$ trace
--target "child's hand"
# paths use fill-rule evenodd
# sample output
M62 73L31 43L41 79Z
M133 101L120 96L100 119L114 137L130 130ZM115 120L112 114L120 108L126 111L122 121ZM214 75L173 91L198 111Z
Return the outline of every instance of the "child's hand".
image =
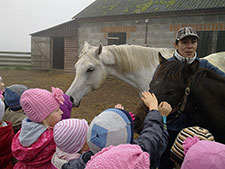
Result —
M172 108L170 104L164 101L160 103L158 107L158 111L160 112L162 116L168 116L172 110Z
M115 108L118 108L124 110L124 108L121 104L117 104L116 106L115 104Z
M149 107L150 112L152 110L158 110L158 101L155 95L153 94L155 93L151 93L147 91L143 91L145 92L142 92L142 96L141 98L144 102L147 107Z

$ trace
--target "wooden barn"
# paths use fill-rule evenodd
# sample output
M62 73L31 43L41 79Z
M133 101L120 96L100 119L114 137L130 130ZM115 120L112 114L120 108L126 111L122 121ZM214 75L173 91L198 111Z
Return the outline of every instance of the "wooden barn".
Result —
M225 51L225 0L139 0L96 0L79 13L70 21L52 28L31 34L32 38L32 47L31 51L32 55L32 68L39 69L51 69L53 68L74 71L73 65L74 65L83 46L83 42L87 41L91 44L96 46L100 44L106 45L117 44L132 44L143 45L153 47L173 47L175 37L175 33L180 27L187 26L191 26L195 28L200 36L200 40L198 48L198 54L200 58L211 53L222 51Z
M32 69L41 69L45 70L56 69L63 69L67 71L73 71L74 69L74 64L78 58L78 45L77 38L78 40L77 33L77 24L75 20L70 21L62 24L48 29L31 34L31 61Z

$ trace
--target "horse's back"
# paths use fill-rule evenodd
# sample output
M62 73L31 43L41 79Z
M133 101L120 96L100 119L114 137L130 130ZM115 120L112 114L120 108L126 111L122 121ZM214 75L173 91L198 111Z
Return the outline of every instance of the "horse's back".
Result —
M209 55L203 58L207 60L212 64L216 66L221 70L224 72L225 72L225 52L217 52L219 53L214 53Z

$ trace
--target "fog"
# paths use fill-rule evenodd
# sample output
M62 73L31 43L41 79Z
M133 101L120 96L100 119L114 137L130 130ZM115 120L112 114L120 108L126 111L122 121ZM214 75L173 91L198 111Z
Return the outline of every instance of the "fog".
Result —
M30 52L31 48L31 38L30 34L61 24L70 20L78 13L93 2L95 0L0 0L1 3L0 8L0 51L17 51Z

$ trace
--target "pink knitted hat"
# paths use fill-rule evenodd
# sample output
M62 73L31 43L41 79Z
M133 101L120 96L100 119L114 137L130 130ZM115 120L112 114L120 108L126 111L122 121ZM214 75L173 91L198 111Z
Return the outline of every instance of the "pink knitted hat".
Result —
M54 127L54 139L57 146L60 150L69 153L76 153L80 151L84 145L87 139L88 124L86 120L82 119L83 120L77 119L66 119L57 123Z
M21 106L24 111L28 117L28 118L34 122L41 122L49 116L49 115L60 107L60 103L63 104L64 100L63 96L63 92L61 89L52 87L52 93L44 89L40 89L38 88L26 90L22 95L20 101Z
M137 145L127 144L121 144L117 146L111 146L104 148L93 156L91 158L87 164L85 169L134 169L149 169L150 167L150 162L149 155L147 152L143 152L141 148Z
M186 152L184 160L182 164L181 169L223 169L225 166L225 145L217 142L212 141L208 141L204 140L199 141L199 139L193 138L187 138L184 143L184 147Z

